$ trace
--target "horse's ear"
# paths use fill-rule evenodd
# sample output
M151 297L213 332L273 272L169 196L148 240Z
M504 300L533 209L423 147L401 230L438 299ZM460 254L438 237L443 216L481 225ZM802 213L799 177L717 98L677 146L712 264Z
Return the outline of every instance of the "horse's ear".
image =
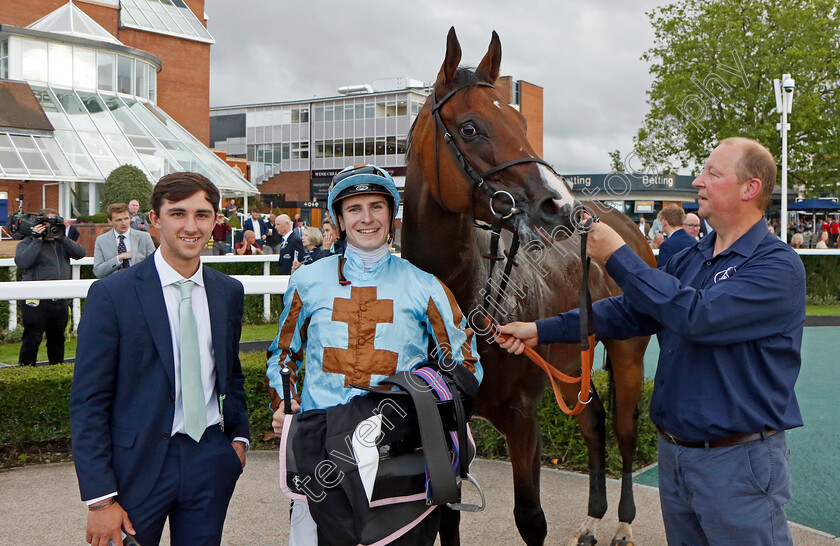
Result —
M501 59L501 47L500 40L497 33L493 30L491 40L487 52L475 71L476 75L488 83L494 83L498 77Z
M453 80L461 59L462 52L453 25L450 29L447 36L447 45L445 58L436 80L435 87L443 85Z

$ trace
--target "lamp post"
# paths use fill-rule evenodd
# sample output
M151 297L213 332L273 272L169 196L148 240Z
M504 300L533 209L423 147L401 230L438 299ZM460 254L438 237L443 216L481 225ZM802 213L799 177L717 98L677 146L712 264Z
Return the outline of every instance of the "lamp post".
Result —
M780 237L783 242L787 243L787 232L788 218L787 199L788 195L787 190L787 175L788 169L787 162L787 133L790 127L787 121L788 114L791 113L795 80L791 78L791 74L783 74L782 79L773 79L776 102L776 111L781 114L781 123L777 125L782 137L782 182L781 203L782 207L781 214L781 232Z

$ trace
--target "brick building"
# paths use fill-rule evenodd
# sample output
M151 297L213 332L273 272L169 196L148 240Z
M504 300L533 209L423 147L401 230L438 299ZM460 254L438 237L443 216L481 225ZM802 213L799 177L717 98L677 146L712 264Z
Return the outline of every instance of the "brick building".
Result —
M213 39L205 27L204 0L13 0L0 2L0 222L9 210L35 211L45 206L55 207L66 217L98 212L100 186L114 167L129 163L143 170L153 183L165 174L184 169L203 173L228 196L257 193L242 175L248 169L235 169L207 148L209 133L209 53Z
M246 158L251 165L251 181L260 191L262 201L273 208L279 207L299 213L317 226L324 209L331 178L341 169L350 164L373 163L389 170L400 189L404 185L406 143L409 130L431 90L427 84L407 78L394 78L361 85L342 87L334 97L234 106L215 106L210 108L210 146L225 151L228 158ZM537 153L543 154L543 91L541 87L505 75L496 81L496 88L509 103L523 113L528 123L528 138Z

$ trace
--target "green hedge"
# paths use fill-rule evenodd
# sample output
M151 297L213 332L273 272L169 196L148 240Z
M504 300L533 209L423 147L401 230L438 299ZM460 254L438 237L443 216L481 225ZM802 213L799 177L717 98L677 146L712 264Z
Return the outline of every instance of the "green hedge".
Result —
M0 466L7 465L22 454L39 451L43 449L68 450L70 446L69 395L72 382L73 364L31 368L10 368L0 370ZM241 355L249 410L252 446L257 449L263 442L263 432L271 428L271 412L268 407L269 399L264 383L265 363L265 353L249 353Z
M800 256L806 269L806 290L808 303L815 305L828 305L840 302L840 251L837 256Z
M70 435L68 403L73 371L73 364L31 368L12 368L0 370L0 467L16 464L22 454L47 450L70 450ZM557 465L576 470L585 470L587 466L587 451L574 419L562 414L557 407L551 391L546 391L538 411L541 424L544 462L550 463L557 458ZM241 355L248 405L252 448L276 446L278 441L265 433L271 429L272 412L269 408L269 397L264 383L265 353L254 352ZM640 435L635 467L645 466L656 459L656 433L648 419L647 409L653 384L648 381L644 387L640 416ZM507 452L504 441L499 433L486 421L474 420L473 431L480 455L485 457L506 458ZM611 429L611 416L608 416L608 469L612 475L620 475L620 458ZM599 392L606 392L607 373L597 372L593 379Z
M538 417L540 425L543 463L549 465L553 464L570 470L585 471L588 467L588 454L586 445L577 425L576 419L562 413L557 404L552 389L546 389L538 407ZM634 469L642 468L656 461L657 449L657 433L649 417L648 411L653 385L652 380L646 380L643 385L638 422L639 437L634 462ZM621 476L621 458L612 426L613 420L612 403L608 400L608 374L603 371L596 371L593 376L593 383L607 409L607 472L615 477ZM479 455L485 457L507 459L508 453L503 436L487 422L482 420L473 420L472 430Z

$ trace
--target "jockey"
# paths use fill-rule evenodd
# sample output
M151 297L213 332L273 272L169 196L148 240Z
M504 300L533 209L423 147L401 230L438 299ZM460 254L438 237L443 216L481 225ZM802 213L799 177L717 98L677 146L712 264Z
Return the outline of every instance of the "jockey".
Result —
M387 244L392 235L400 198L393 180L387 172L373 165L346 168L334 177L327 207L340 229L340 238L347 243L343 254L324 258L293 274L284 297L284 309L280 317L278 334L270 348L267 371L270 387L282 394L280 369L285 365L292 370L292 411L326 410L366 393L350 385L373 386L394 373L413 369L429 359L430 340L438 352L435 357L446 357L464 366L480 381L482 377L474 336L452 294L438 279L389 252ZM305 504L295 501L290 544L317 544L318 540L314 521L307 513L299 519L294 512L306 510ZM433 543L438 516L435 510L432 517L400 539L409 544L425 544L429 535ZM282 399L273 399L275 433L281 434L284 416ZM300 357L306 352L306 377L301 390L294 385Z

